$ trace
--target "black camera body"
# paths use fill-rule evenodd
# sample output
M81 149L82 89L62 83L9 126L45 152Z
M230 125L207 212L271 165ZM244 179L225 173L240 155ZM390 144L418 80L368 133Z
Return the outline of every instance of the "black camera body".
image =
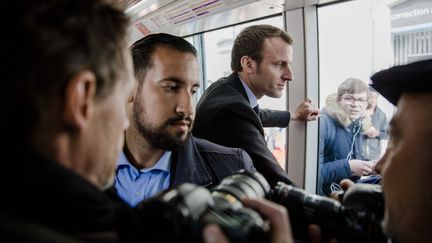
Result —
M301 189L279 182L274 189L270 199L275 202L283 205L288 209L293 230L294 238L302 240L307 240L307 229L310 224L317 224L321 229L323 240L325 242L332 238L336 238L341 242L359 243L372 242L387 242L380 225L383 218L384 208L384 203L381 186L374 184L356 184L348 189L341 197L342 201L341 203L333 199L309 193Z
M240 203L243 198L265 198L270 191L270 187L265 179L258 173L252 173L244 171L239 172L226 178L216 187L209 191L207 189L186 183L167 191L161 193L155 197L143 202L139 206L140 218L143 226L148 234L144 235L146 242L202 242L202 230L204 226L211 223L216 224L223 230L231 242L269 242L270 238L268 225L258 213L251 209L245 207Z
M139 205L139 217L146 232L143 236L146 242L202 242L202 231L204 226L211 223L219 226L231 242L265 243L270 241L269 225L258 213L251 209L243 207L241 200L245 198L265 198L282 205L288 210L295 240L308 241L307 229L311 223L320 226L324 242L331 238L336 238L342 243L347 242L354 243L387 242L381 230L380 223L383 218L383 200L382 191L380 185L364 184L357 184L345 192L342 198L342 203L326 197L310 194L303 190L280 182L272 190L262 175L257 172L252 173L242 170L223 179L220 184L210 191L204 188L187 183L163 192Z

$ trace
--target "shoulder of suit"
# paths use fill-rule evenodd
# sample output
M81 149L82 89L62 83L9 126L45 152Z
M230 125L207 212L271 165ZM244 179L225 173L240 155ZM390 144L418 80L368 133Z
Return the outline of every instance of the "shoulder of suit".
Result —
M199 152L212 153L227 155L238 155L242 149L238 148L234 148L228 147L214 143L205 139L197 138L198 137L193 137L193 141L194 141Z

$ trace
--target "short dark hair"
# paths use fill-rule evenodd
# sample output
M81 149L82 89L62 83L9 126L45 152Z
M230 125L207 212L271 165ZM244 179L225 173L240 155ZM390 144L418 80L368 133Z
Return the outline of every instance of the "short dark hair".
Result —
M127 50L127 29L130 23L129 18L120 6L99 0L53 0L45 1L21 0L8 2L6 8L14 11L15 16L13 21L8 21L4 30L8 34L2 37L1 52L3 57L8 60L2 67L2 77L4 86L2 90L2 104L6 106L6 118L2 118L2 128L11 126L28 130L21 135L28 136L46 111L47 107L54 104L60 106L63 101L68 81L81 71L88 70L93 72L96 77L96 98L100 99L106 96L123 73L126 61L125 50Z
M293 41L291 37L284 31L276 27L269 25L253 25L242 30L236 38L232 49L231 60L231 67L232 71L238 72L242 71L242 67L240 61L243 56L249 56L259 64L261 63L262 59L262 52L264 41L268 38L275 38L279 37L283 40L290 45L292 45Z
M183 38L169 34L165 33L157 33L148 35L141 39L137 41L131 46L131 50L134 68L135 76L140 85L144 79L147 70L152 67L151 58L156 48L162 46L170 48L179 51L194 54L192 55L197 56L197 52L194 46L187 41Z

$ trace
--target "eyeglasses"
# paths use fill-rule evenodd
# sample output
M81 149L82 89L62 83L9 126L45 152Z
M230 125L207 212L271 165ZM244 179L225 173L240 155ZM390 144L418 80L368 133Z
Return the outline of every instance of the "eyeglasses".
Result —
M358 102L359 105L364 105L368 103L367 99L361 98L356 98L353 96L345 96L341 98L343 99L342 100L346 103L350 105L352 105L356 102Z

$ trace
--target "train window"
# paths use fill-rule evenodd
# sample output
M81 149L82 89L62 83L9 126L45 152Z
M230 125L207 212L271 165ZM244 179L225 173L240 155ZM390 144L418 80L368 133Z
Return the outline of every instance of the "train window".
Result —
M369 77L376 72L394 65L403 64L417 60L432 57L432 3L428 0L396 1L364 1L356 0L318 7L320 104L323 112L320 123L320 136L317 191L322 194L326 194L333 190L337 190L337 185L341 177L351 177L352 173L360 178L365 178L361 171L354 169L363 161L375 161L382 155L385 149L387 138L378 127L385 129L387 124L379 124L385 117L390 120L395 108L384 99L375 94L368 95L362 91L351 93L343 91L337 96L338 87L344 85L353 86L354 81L341 83L351 77L359 79L366 84L370 83ZM373 110L366 108L374 103L383 111L378 116ZM347 165L352 169L350 173L347 169ZM345 129L337 129L338 125ZM372 132L372 127L377 130Z
M200 82L202 85L203 75L202 69L203 71L202 64L202 50L200 41L200 35L194 35L190 36L184 37L184 39L194 46L196 49L197 50L198 62L200 66ZM202 94L204 89L201 84L201 86L195 94L194 97L195 103L197 103L199 98Z
M193 37L191 36L187 36L189 37L185 37L184 39L193 45L194 45Z
M222 77L229 76L232 72L230 67L231 57L231 52L234 40L240 31L249 26L257 24L269 24L283 29L283 19L281 15L272 17L250 22L229 27L209 32L203 33L205 56L204 61L206 82L203 84L207 87ZM283 168L285 168L286 152L286 142L285 129L273 128L265 128L266 138L269 148L273 153ZM258 102L261 108L267 108L285 110L286 108L286 93L279 99L270 98L265 96Z

